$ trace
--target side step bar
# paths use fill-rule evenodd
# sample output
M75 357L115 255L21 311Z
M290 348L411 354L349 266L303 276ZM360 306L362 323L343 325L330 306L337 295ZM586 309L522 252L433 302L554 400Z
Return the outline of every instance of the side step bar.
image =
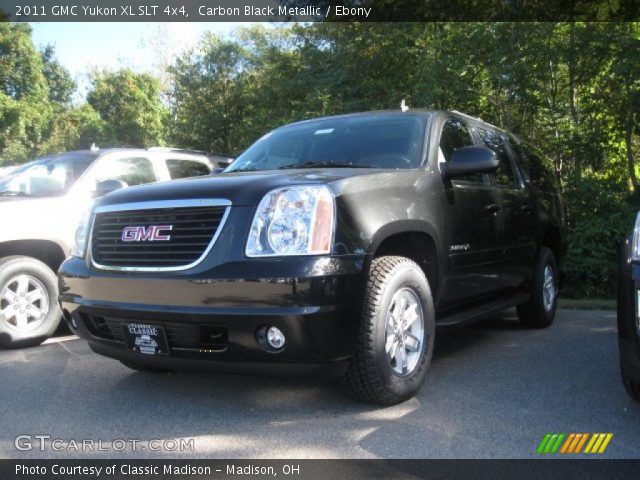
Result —
M440 317L436 316L436 327L445 327L462 325L472 323L488 316L499 313L505 310L526 302L530 299L530 294L526 293L517 293L510 296L477 305L471 308Z

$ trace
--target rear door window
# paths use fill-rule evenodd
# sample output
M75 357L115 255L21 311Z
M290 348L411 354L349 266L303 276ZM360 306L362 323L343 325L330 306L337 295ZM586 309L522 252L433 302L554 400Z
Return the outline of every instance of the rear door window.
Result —
M499 132L493 130L477 127L476 130L484 146L494 151L499 162L498 169L491 175L494 185L502 187L513 188L517 187L516 177L506 142L506 136Z
M111 159L101 162L96 173L96 182L115 179L124 181L129 186L133 186L157 182L157 178L152 163L148 158L142 157L122 157L124 158Z
M523 148L521 143L512 137L509 137L509 143L511 148L514 154L514 159L516 163L518 169L524 181L529 181L530 175L529 166L527 156Z
M209 175L211 172L209 167L205 164L194 160L178 159L167 159L166 163L170 176L172 180L191 177L204 176Z
M525 164L524 170L530 181L540 190L552 192L561 190L560 188L552 161L546 157L536 148L526 143L521 143L519 147L522 154L523 163Z

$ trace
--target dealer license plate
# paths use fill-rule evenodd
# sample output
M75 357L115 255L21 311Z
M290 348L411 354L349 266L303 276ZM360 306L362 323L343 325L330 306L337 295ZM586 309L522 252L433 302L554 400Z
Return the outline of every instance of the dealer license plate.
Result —
M136 323L123 324L126 342L129 348L138 353L146 355L168 355L170 351L165 330L162 326Z

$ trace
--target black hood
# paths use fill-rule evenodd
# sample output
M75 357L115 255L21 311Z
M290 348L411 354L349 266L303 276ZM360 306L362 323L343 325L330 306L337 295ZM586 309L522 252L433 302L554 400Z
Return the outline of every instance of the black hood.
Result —
M342 168L328 169L301 169L282 171L274 170L255 172L240 172L228 173L207 177L201 177L146 185L119 190L107 195L99 201L97 205L109 205L126 203L165 200L204 198L226 199L235 205L253 206L258 204L264 195L269 191L276 188L304 184L326 184L330 182L351 177L371 174L385 170L350 168Z

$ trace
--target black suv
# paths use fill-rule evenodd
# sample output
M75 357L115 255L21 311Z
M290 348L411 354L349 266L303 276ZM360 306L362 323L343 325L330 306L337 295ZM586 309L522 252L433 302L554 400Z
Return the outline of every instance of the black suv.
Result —
M343 375L346 385L362 400L392 405L415 394L423 383L433 353L435 326L460 324L516 306L523 325L546 328L554 319L558 288L556 262L563 254L564 212L553 169L536 149L495 127L457 112L409 110L362 113L316 119L285 126L263 136L217 177L179 181L117 191L101 199L78 230L76 252L60 269L60 302L71 329L87 339L93 350L140 370L216 367L231 372L330 371Z

